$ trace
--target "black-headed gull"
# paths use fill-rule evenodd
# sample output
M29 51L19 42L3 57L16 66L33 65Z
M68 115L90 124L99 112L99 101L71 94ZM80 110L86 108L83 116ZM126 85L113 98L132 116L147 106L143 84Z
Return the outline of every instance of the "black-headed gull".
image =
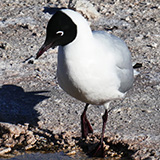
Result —
M61 9L54 14L48 23L47 30L46 39L42 47L38 51L36 59L42 55L46 51L50 48L55 48L53 47L59 46L58 55L58 64L57 75L59 84L63 90L73 97L81 101L87 103L81 117L82 137L86 138L88 134L93 132L91 125L87 119L86 114L87 108L89 104L100 105L104 105L105 109L105 113L102 117L103 121L102 132L100 143L92 153L92 156L97 156L104 157L104 149L103 142L105 127L107 120L108 114L107 110L109 106L110 101L119 99L124 98L125 94L132 86L134 80L133 69L131 59L131 54L123 40L104 31L92 31L88 23L84 17L80 14L72 10L68 9Z

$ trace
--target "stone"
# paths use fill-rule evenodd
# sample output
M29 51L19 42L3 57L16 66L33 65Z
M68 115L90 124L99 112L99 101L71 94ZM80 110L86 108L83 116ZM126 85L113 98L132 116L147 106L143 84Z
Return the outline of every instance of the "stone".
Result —
M75 9L77 11L78 11L89 19L98 19L100 16L100 12L99 14L95 7L92 3L86 0L73 0L70 4L69 2L69 6L67 7Z
M0 150L0 156L4 156L3 155L10 152L11 150L10 146L9 148L7 148L1 147Z

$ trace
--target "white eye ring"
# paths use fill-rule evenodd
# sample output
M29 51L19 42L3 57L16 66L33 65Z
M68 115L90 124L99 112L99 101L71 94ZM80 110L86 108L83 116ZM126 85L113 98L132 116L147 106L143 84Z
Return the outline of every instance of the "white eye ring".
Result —
M58 35L63 36L64 34L64 32L62 31L57 31L56 34L60 34Z

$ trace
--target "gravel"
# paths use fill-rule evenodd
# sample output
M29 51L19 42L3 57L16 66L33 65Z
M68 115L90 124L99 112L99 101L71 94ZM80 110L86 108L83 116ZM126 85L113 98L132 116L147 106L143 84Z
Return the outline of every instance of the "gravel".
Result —
M1 146L0 151L3 155L15 152L17 144L23 142L23 147L17 147L22 150L30 149L41 143L40 139L35 139L40 135L41 131L46 131L41 135L50 134L46 140L45 144L50 143L54 146L50 141L55 134L62 136L64 132L69 135L66 139L72 139L75 135L80 138L80 116L83 110L84 104L67 95L58 85L56 77L57 59L57 48L54 50L51 49L38 60L33 60L36 53L45 40L46 25L51 15L50 13L54 13L57 7L68 7L73 8L82 13L89 21L93 30L106 30L123 39L127 44L132 54L133 63L142 63L142 67L136 70L141 73L135 79L134 86L127 94L125 99L111 103L112 109L110 112L105 135L105 141L106 145L118 147L118 144L123 144L127 152L133 151L131 157L135 159L160 159L160 124L159 120L160 114L160 98L159 94L160 86L160 20L160 4L156 1L150 1L146 0L142 1L115 1L107 0L103 1L97 0L80 1L52 0L47 1L43 0L32 1L26 0L22 1L18 0L1 0L0 5L0 95L0 142ZM102 122L101 115L104 111L103 106L91 106L88 110L87 115L94 129L94 136L97 137L101 132L101 124ZM38 132L33 131L36 127ZM70 152L74 152L71 148Z

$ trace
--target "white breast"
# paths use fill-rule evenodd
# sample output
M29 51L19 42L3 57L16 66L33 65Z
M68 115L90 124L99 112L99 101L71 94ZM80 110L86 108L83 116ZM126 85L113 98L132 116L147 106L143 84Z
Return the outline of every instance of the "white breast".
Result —
M74 97L84 102L94 104L102 104L111 100L116 99L123 97L125 91L129 89L133 83L132 68L130 60L130 53L127 48L125 44L121 42L120 47L119 46L120 43L116 45L114 45L113 41L119 40L107 34L95 32L93 36L84 36L82 40L81 37L77 37L75 41L68 45L64 47L59 47L58 60L58 69L57 73L60 86L69 94ZM125 50L125 54L121 53ZM125 61L122 65L120 63ZM127 82L121 82L125 80Z

